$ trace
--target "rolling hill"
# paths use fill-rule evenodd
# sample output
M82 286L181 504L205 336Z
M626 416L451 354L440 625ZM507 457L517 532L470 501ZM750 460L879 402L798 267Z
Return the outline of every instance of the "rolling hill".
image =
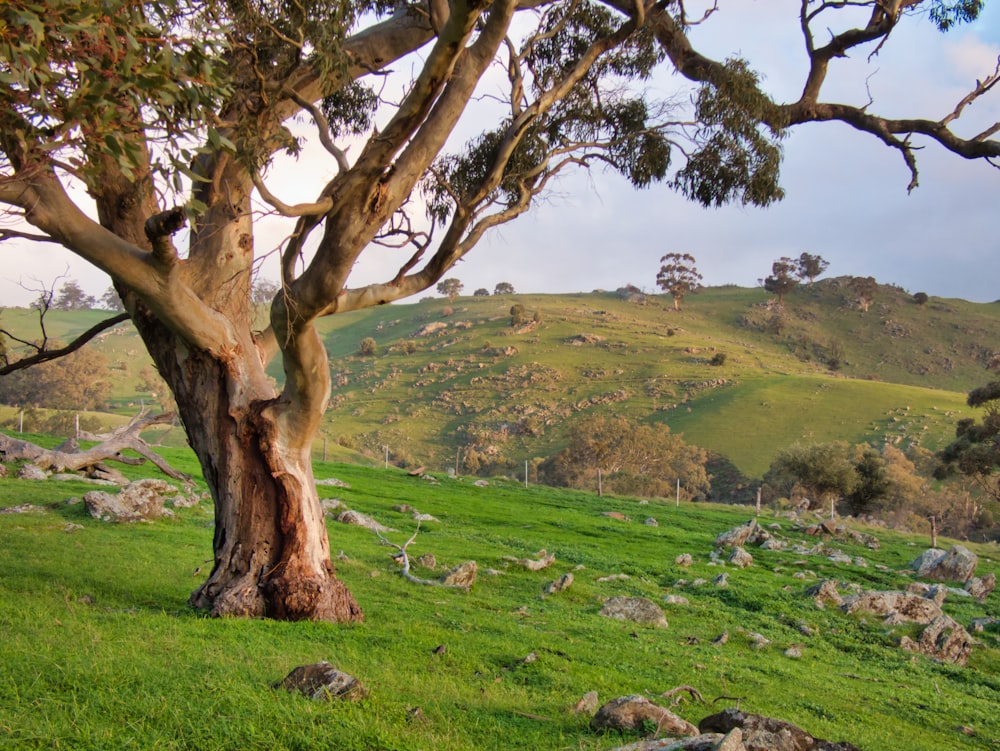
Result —
M325 449L329 458L380 463L387 449L392 462L443 469L454 465L470 447L489 457L493 473L522 473L525 461L546 456L563 446L568 425L588 414L613 414L666 427L727 460L746 477L760 477L777 451L797 442L890 442L936 449L948 442L958 418L971 414L964 402L967 391L991 379L988 367L1000 337L1000 303L982 304L932 297L922 306L900 288L883 285L867 312L852 299L847 279L835 278L798 288L779 307L763 289L712 287L686 299L684 309L676 312L669 297L643 295L634 289L569 295L524 295L436 298L331 317L319 323L333 373L333 395L317 454ZM123 324L93 344L114 363L108 377L111 410L123 415L154 399L139 374L150 363L134 331ZM50 313L46 320L50 336L66 340L100 320L101 312ZM33 321L32 312L7 308L0 315L1 325L27 337ZM373 339L372 354L361 355L361 341ZM280 363L271 364L270 374L280 380ZM10 424L10 409L0 419Z

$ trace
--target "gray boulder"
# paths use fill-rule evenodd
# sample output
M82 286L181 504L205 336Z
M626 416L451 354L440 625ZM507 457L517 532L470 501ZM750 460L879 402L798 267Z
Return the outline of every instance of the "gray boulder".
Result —
M17 478L27 480L45 480L49 477L46 472L36 465L31 463L26 463L19 468L17 472Z
M938 660L963 666L967 663L973 644L972 636L962 626L949 616L942 614L927 625L916 641L904 636L900 641L900 648L926 655Z
M849 743L834 743L815 738L800 728L785 721L741 711L732 707L721 712L705 718L699 722L699 730L703 733L728 733L735 728L740 728L742 732L742 743L747 751L860 751Z
M367 691L355 677L339 670L329 663L322 661L317 663L296 667L275 687L281 687L290 692L298 692L311 699L328 701L334 699L357 700L367 695Z
M746 551L742 546L734 546L728 560L729 563L739 568L747 568L753 564L753 558L751 554Z
M770 539L770 535L758 523L754 518L744 524L729 530L718 535L715 541L715 547L728 547L743 546L747 544L759 544Z
M668 624L663 610L657 605L646 598L618 596L611 598L605 602L600 612L601 616L663 628L667 628Z
M936 549L929 549L909 564L909 568L916 571L919 577L940 581L966 582L973 577L978 561L978 557L962 545L955 545L947 552Z
M965 590L978 600L983 601L994 591L996 584L996 575L992 572L983 577L974 577L968 580L965 585Z
M478 569L476 561L467 561L456 566L441 576L439 580L442 585L470 590L474 584L477 576Z
M893 623L906 622L929 624L943 614L939 605L931 599L906 592L887 591L883 592L873 591L866 591L845 598L841 609L848 613L862 612L892 618Z
M110 522L129 523L154 520L166 516L172 516L172 512L164 507L164 503L178 495L179 491L164 480L150 478L129 483L116 494L100 491L91 491L85 494L83 499L88 511L93 518Z
M379 533L394 532L397 530L385 526L377 522L371 517L357 511L349 509L340 513L336 518L337 522L350 525L362 526L363 527Z
M547 584L544 589L545 594L553 594L561 592L567 589L573 584L574 578L572 573L565 573L556 580Z
M650 726L656 727L658 734L674 737L689 736L696 736L700 733L695 726L664 708L657 705L640 695L630 695L614 699L602 706L597 712L591 722L591 728L598 731L611 730L642 730Z

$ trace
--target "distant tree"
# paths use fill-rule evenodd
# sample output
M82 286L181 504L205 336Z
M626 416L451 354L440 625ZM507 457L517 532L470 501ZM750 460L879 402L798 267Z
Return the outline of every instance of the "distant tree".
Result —
M102 309L117 312L124 312L124 306L119 295L113 286L109 286L98 301Z
M490 294L489 290L485 288L477 288L473 294L475 296L489 296Z
M855 486L844 498L846 509L852 515L870 514L880 510L884 500L889 494L892 484L886 469L886 464L881 454L870 446L862 447L854 461L854 469L857 476Z
M972 418L961 419L956 426L956 439L938 454L939 463L934 472L936 478L941 479L958 474L966 477L996 501L1000 501L1000 482L997 475L1000 470L1000 381L995 381L968 393L967 403L970 407L983 409L984 413L979 424Z
M796 274L800 280L808 280L811 287L816 277L820 276L829 266L829 262L818 255L814 255L803 252L797 260L797 267Z
M280 285L272 280L257 277L254 281L251 290L251 300L254 305L267 305L272 301L280 289Z
M90 410L102 406L105 400L109 365L108 358L97 350L83 348L65 357L27 369L14 371L0 378L0 403L22 406L34 406L68 410Z
M702 276L696 269L694 256L686 253L670 253L665 255L660 259L662 264L656 279L657 285L672 296L674 309L679 311L685 297L698 291L701 287Z
M797 286L798 282L797 276L798 262L788 257L783 257L772 263L772 274L763 280L764 289L777 296L779 303L783 303L784 297Z
M857 297L857 301L864 312L868 312L871 305L874 301L879 290L879 286L876 280L872 277L853 277L849 283L849 288L853 294Z
M436 288L439 294L446 296L450 302L459 295L464 287L461 281L456 278L447 278L438 283Z
M720 366L724 365L727 359L727 355L723 352L719 352L714 355L709 362L710 365L715 366Z
M511 326L517 326L523 324L528 320L526 310L523 304L518 303L512 306L509 311L511 318Z
M776 494L791 496L798 492L810 499L814 506L825 507L826 502L849 496L857 488L858 478L850 446L842 441L808 446L795 445L779 453L773 461L763 479L765 484Z
M493 294L498 296L515 294L515 287L510 283L506 282L500 282L495 285Z
M361 340L359 347L359 353L363 356L374 356L377 352L377 345L376 340L372 337L366 337Z
M708 454L702 449L689 445L663 425L638 425L622 418L595 416L580 420L569 430L569 446L543 463L539 470L551 484L592 489L596 485L597 473L601 472L603 486L611 492L652 496L674 496L679 478L684 497L689 500L708 492L709 482L705 469Z
M913 295L914 302L919 306L925 306L929 299L929 296L924 292L918 292Z
M96 307L96 301L94 297L86 294L75 280L68 280L62 284L58 293L54 298L51 304L52 309L64 311L70 311L87 310Z

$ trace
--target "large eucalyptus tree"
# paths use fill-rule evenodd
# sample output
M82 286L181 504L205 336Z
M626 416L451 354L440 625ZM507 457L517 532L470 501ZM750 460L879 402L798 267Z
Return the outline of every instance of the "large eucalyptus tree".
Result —
M703 204L766 204L780 197L778 140L785 129L807 122L839 120L874 136L901 153L916 184L915 144L921 136L965 158L994 159L1000 155L995 127L969 138L952 131L964 107L996 84L997 72L986 71L974 90L941 119L886 119L867 108L825 102L819 97L831 63L857 49L870 53L888 42L903 13L924 13L941 27L976 18L983 4L970 0L805 0L788 4L800 16L805 48L802 93L794 103L769 99L746 60L710 60L693 49L688 34L696 24L726 23L718 4L663 0L435 0L349 3L344 0L81 0L77 2L7 0L0 10L0 200L21 225L3 224L2 237L59 244L108 273L178 405L180 415L215 501L214 568L190 599L215 614L350 621L362 618L361 610L335 574L310 466L310 450L330 395L329 363L314 323L324 316L398 300L431 287L492 228L523 214L556 174L573 167L610 166L641 188L658 181ZM309 203L284 203L268 169L304 148L288 126L295 117L311 123L332 170ZM287 218L287 237L281 247L281 287L270 305L270 324L261 332L252 328L251 279L262 252L253 233L264 211ZM677 110L644 97L643 81L657 69L673 70L700 85L692 107ZM349 287L349 274L362 254L391 252L402 252L397 270L381 283ZM454 153L453 135L462 115L476 117L478 137ZM264 371L279 356L286 376L277 392Z

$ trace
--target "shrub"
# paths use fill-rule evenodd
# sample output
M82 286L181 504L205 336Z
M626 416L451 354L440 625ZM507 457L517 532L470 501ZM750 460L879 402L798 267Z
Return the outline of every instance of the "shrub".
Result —
M727 357L726 353L720 352L715 354L709 362L710 365L715 366L721 366L725 364Z
M366 337L361 340L359 347L359 354L363 356L374 356L377 352L377 343L373 337Z

